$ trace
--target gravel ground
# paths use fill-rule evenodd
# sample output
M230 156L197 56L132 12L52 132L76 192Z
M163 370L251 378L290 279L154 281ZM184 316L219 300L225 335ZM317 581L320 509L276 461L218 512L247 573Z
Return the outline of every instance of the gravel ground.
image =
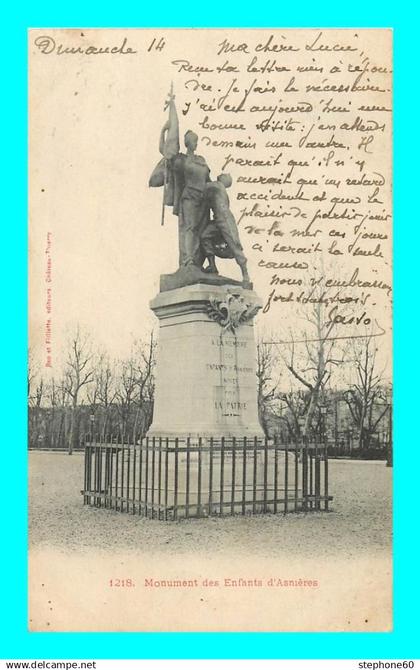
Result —
M187 553L205 545L215 554L228 555L234 545L238 551L249 552L257 556L284 556L288 554L304 557L336 557L343 552L348 557L390 554L392 527L391 495L392 491L392 468L387 468L384 462L337 460L330 460L330 492L334 499L329 513L298 514L186 520L177 523L143 519L132 515L84 506L80 490L83 485L83 454L39 453L30 452L29 457L29 481L30 487L29 524L30 546L36 548L47 547L67 551L118 550L157 554Z

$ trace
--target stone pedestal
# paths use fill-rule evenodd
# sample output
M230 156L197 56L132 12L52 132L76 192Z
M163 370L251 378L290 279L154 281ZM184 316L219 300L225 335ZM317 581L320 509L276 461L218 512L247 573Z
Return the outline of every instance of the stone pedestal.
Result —
M214 286L202 284L195 284L162 292L149 304L160 322L156 377L156 386L153 422L147 436L189 438L204 437L264 438L258 418L256 364L256 353L252 318L261 306L261 302L255 292L238 286Z

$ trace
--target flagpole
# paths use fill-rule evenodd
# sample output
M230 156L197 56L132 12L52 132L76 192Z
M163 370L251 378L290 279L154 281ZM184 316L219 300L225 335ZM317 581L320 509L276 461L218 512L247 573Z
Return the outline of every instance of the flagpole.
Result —
M164 224L165 210L165 203L167 176L167 160L165 157L164 162L164 174L163 195L162 207L161 218L161 226L165 225Z
M168 173L168 159L164 156L164 173L163 196L162 206L161 221L161 226L164 226L165 208L166 192ZM173 82L171 82L171 86L168 98L167 102L166 100L164 111L168 107L168 123L170 119L170 105L174 97L173 92Z

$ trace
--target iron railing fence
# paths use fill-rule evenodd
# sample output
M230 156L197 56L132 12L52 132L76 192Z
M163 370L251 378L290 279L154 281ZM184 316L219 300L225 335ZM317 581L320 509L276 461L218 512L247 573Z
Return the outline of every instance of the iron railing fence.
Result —
M288 444L250 438L194 439L145 438L135 445L121 438L88 438L85 443L84 487L82 491L85 505L101 507L161 520L174 520L185 518L273 513L304 512L328 510L332 498L329 494L328 455L326 445L319 443Z

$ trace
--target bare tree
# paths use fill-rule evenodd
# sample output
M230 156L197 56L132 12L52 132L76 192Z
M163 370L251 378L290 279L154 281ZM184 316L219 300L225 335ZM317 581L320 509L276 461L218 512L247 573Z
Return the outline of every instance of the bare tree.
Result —
M301 326L286 332L282 342L278 343L278 350L286 368L292 376L303 388L304 394L300 396L294 396L293 392L284 395L284 399L294 420L295 431L299 433L299 418L303 424L301 432L307 437L315 428L315 424L318 420L318 410L335 367L344 362L346 353L342 346L338 346L336 338L337 325L335 320L331 318L331 307L329 302L332 291L325 285L325 277L323 273L319 276L313 275L306 287L307 300L297 314Z
M134 435L139 432L143 434L150 424L153 410L154 388L154 375L156 344L153 331L147 341L135 341L129 358L121 362L121 368L116 395L117 407L120 419L120 428L122 433L133 432ZM131 416L134 411L134 419L130 421Z
M113 404L116 398L117 392L115 384L115 367L111 362L109 356L103 351L99 356L94 375L94 393L88 398L91 405L91 409L95 412L96 402L102 410L102 418L101 433L105 435L110 427L110 416Z
M38 446L41 439L46 439L42 437L42 408L45 398L46 387L43 379L41 376L34 385L34 377L32 380L32 385L31 394L29 398L29 440L34 446Z
M82 422L87 425L89 409L92 426L103 435L118 430L126 435L136 436L146 432L152 420L155 382L154 373L156 358L156 342L153 331L145 340L135 340L129 357L118 364L111 360L106 351L94 353L93 342L78 326L68 340L66 356L61 377L52 377L47 384L40 378L32 354L29 359L28 372L28 392L30 435L31 442L38 444L40 433L45 431L44 440L53 448L67 446L70 455L78 443Z
M302 422L304 422L306 417L310 400L310 394L303 390L295 390L292 385L289 391L281 394L281 399L284 403L280 413L278 415L279 420L285 425L288 435L294 440L300 440L302 436Z
M138 390L136 376L136 365L133 355L129 358L120 362L120 373L117 382L116 398L117 402L117 410L120 421L120 432L124 435L127 433L129 425L129 419L132 408L137 398Z
M137 377L138 389L138 405L134 421L133 431L134 435L138 432L144 434L152 422L155 385L155 380L154 373L156 362L156 351L157 343L152 330L147 340L136 342Z
M263 341L263 339L260 335L257 342L257 371L256 371L258 383L258 410L260 423L267 438L269 437L270 427L270 416L275 415L275 402L280 398L279 389L280 375L278 369L278 356L272 346L268 343Z
M28 350L28 372L27 385L28 403L29 407L31 405L32 397L31 392L32 394L33 386L34 382L38 373L38 367L35 362L33 350L30 347Z
M78 441L79 433L79 418L78 405L81 400L81 393L84 387L92 382L94 373L93 362L93 357L89 335L82 334L79 326L77 326L75 333L70 339L68 345L68 352L64 372L63 389L70 399L71 403L71 415L68 448L68 453L71 455Z
M52 417L57 416L57 420L54 424L54 430L53 441L56 446L67 445L69 441L68 438L70 429L71 419L68 415L69 412L70 398L66 391L65 377L63 376L57 381L53 378L49 387L49 397L52 410Z
M350 386L343 394L353 420L358 432L358 447L367 449L370 445L372 437L385 414L390 411L390 405L387 401L387 394L384 386L383 369L379 369L377 359L377 341L370 332L364 337L353 340L351 345L352 357L352 370Z
M60 405L59 398L64 395L61 389L58 388L55 378L53 377L48 384L46 393L47 395L47 401L49 409L49 413L47 416L47 427L49 447L56 448L58 441L58 437L62 430L57 431L56 420L57 409ZM60 422L60 429L61 427L61 420Z

